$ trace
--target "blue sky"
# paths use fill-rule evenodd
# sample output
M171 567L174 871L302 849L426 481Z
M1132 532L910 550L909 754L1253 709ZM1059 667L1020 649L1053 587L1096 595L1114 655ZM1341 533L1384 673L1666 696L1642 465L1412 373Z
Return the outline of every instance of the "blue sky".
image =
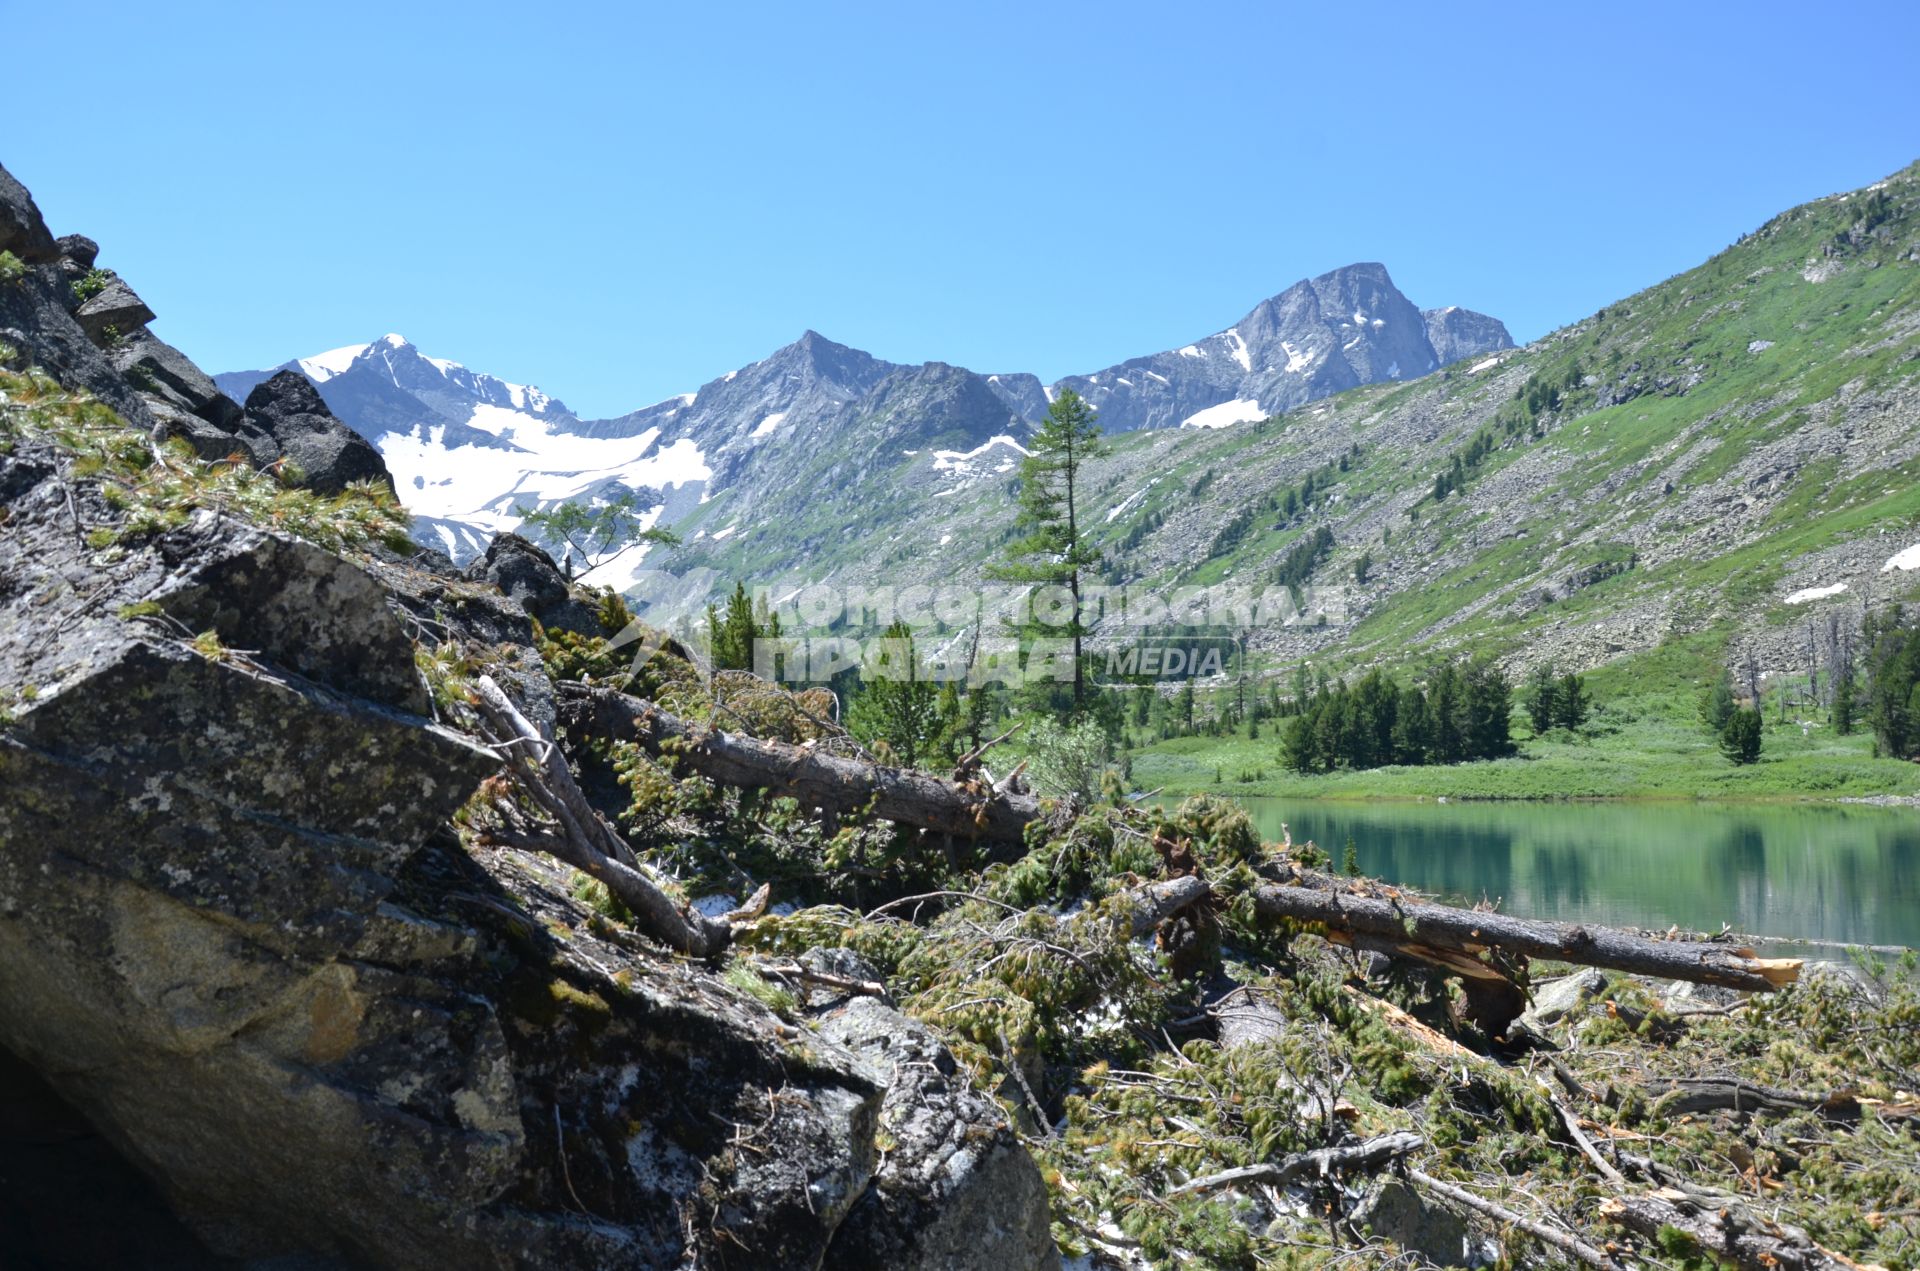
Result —
M259 366L399 330L428 352L555 392L583 415L612 415L695 387L812 329L899 362L938 358L986 371L1082 372L1213 333L1292 281L1354 260L1382 260L1417 305L1459 304L1498 315L1524 341L1697 262L1792 203L1865 184L1920 157L1920 106L1913 75L1920 5L1688 5L968 4L143 4L8 5L7 120L0 159L33 190L56 233L86 232L161 316L154 328L212 371Z

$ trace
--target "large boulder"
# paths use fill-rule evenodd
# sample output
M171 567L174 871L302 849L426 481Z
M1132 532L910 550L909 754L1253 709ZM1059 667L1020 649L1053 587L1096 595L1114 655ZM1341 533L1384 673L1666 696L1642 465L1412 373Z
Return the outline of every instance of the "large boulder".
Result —
M829 1039L784 1022L711 972L610 932L572 897L570 871L522 852L464 848L444 827L498 758L429 719L408 631L369 574L319 549L206 512L156 537L126 535L104 556L80 540L123 524L91 483L63 481L59 456L29 441L0 458L0 580L0 1031L0 1047L23 1060L162 1193L195 1235L221 1257L323 1267L673 1268L696 1264L815 1270L875 1173L882 1088L872 1066Z
M323 494L337 494L354 482L372 480L393 488L392 477L379 453L369 442L334 416L310 381L295 371L282 370L254 388L244 404L247 425L272 439L282 456L298 469L302 483Z
M71 262L83 273L94 268L100 249L98 243L85 235L77 234L62 235L57 241L57 247L61 256L66 260Z
M212 429L225 436L230 451L236 447L233 437L243 421L240 407L218 389L210 377L180 351L143 328L125 335L106 350L115 368L148 395L211 425Z
M1051 1234L1048 1198L1044 1182L999 1105L971 1086L946 1046L925 1026L870 997L856 997L819 1018L819 1034L865 1058L887 1081L879 1122L891 1143L876 1177L849 1212L830 1248L826 1264L841 1271L1038 1271L1060 1264Z
M28 190L2 166L0 166L0 251L7 251L28 264L52 263L59 258L59 250Z
M125 337L138 331L154 320L155 314L123 280L116 277L111 279L96 293L81 303L74 313L75 320L97 344L114 337Z
M522 536L508 533L495 536L484 554L468 566L467 577L495 585L546 628L572 631L584 635L604 635L595 609L573 597L569 582L546 551Z

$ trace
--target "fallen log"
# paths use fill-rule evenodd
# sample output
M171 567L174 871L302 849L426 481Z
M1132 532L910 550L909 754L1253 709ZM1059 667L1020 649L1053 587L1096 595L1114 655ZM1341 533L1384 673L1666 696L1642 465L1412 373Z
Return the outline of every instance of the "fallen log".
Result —
M1323 1178L1335 1173L1374 1172L1424 1146L1424 1139L1409 1131L1394 1131L1352 1144L1325 1147L1292 1155L1282 1161L1234 1168L1191 1180L1166 1192L1167 1198L1243 1183L1256 1183L1278 1186L1287 1184L1303 1176Z
M1418 1185L1438 1195L1496 1220L1524 1231L1545 1243L1600 1271L1617 1271L1622 1264L1608 1251L1597 1248L1573 1235L1527 1217L1505 1206L1416 1169L1409 1169L1408 1176Z
M1773 1222L1737 1204L1714 1206L1676 1189L1663 1188L1653 1193L1609 1198L1599 1207L1600 1216L1672 1251L1675 1232L1694 1244L1700 1252L1748 1271L1861 1271L1863 1265L1819 1245L1798 1227Z
M1331 940L1436 964L1464 977L1481 1026L1500 1032L1519 1014L1525 1000L1503 972L1482 959L1491 951L1552 959L1658 977L1714 984L1749 991L1767 991L1798 979L1801 961L1757 958L1748 950L1709 943L1651 939L1603 927L1524 919L1502 914L1307 887L1264 885L1254 891L1255 910L1259 917L1317 924Z
M1729 1077L1671 1078L1662 1091L1649 1091L1655 1096L1651 1111L1664 1117L1715 1111L1788 1113L1814 1110L1838 1119L1854 1119L1860 1115L1860 1100L1851 1092L1843 1090L1821 1094L1783 1090Z
M1162 922L1211 895L1211 888L1205 880L1197 876L1189 875L1169 880L1144 884L1128 893L1133 907L1130 930L1136 938L1156 929Z
M1524 1009L1525 995L1505 970L1485 959L1489 952L1536 957L1761 992L1798 979L1800 959L1759 959L1749 950L1717 943L1655 939L1602 927L1548 922L1351 892L1327 878L1296 871L1297 876L1318 886L1263 885L1254 892L1259 916L1319 924L1331 939L1394 956L1425 961L1464 978L1474 1018L1499 1033ZM1025 828L1040 815L1039 799L972 779L954 780L710 727L680 718L646 701L603 687L566 682L558 685L561 721L573 738L595 736L636 743L652 755L668 757L721 784L770 792L836 816L862 811L901 824L980 843L992 859L1014 859L1025 844ZM1174 879L1183 906L1195 884Z
M997 860L1016 856L1024 841L1025 826L1039 816L1039 801L1030 795L998 791L978 781L951 781L929 773L864 762L802 746L727 731L681 719L644 700L601 687L564 682L559 685L561 721L572 736L599 736L636 743L653 756L669 756L694 771L724 785L765 791L840 815L865 810L888 821L987 844Z
M498 737L509 777L548 815L548 823L524 827L510 803L496 809L506 824L482 831L488 840L521 850L544 852L598 880L632 912L637 927L672 947L696 957L710 957L724 950L731 941L731 926L679 904L650 878L631 850L584 799L554 741L535 728L490 677L482 675L475 685L475 707Z

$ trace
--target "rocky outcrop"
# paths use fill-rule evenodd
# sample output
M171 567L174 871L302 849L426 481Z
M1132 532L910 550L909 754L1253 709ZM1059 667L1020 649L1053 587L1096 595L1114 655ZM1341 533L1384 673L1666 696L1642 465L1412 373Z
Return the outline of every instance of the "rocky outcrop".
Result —
M1487 315L1453 306L1424 311L1427 338L1441 367L1471 357L1513 348L1513 342L1503 323Z
M603 635L597 615L591 607L573 597L568 581L547 551L517 534L496 535L484 554L467 568L467 577L495 585L546 628L592 635Z
M1038 1170L996 1102L972 1088L947 1048L928 1028L871 998L856 997L826 1014L817 1024L820 1034L861 1056L883 1074L886 1086L879 1124L891 1143L874 1181L852 1208L835 1237L826 1264L847 1271L899 1271L904 1268L951 1271L1038 1271L1059 1262L1051 1234L1046 1190Z
M144 327L157 316L124 281L116 277L111 279L97 292L85 300L74 312L75 319L92 340L99 342L114 337L120 337Z
M64 385L88 391L135 424L149 428L155 421L138 393L115 369L71 314L74 299L59 246L52 237L29 193L4 168L0 168L0 250L9 251L31 268L14 281L0 281L0 344L12 349L14 360L35 365Z
M94 268L99 252L99 245L89 237L79 234L69 234L60 237L57 241L57 248L64 259L71 262L79 271L87 271Z
M42 1080L99 1132L102 1178L121 1160L152 1182L192 1235L145 1217L190 1266L199 1241L222 1260L292 1260L305 1267L769 1267L944 1266L962 1245L997 1251L1007 1266L1038 1266L1050 1254L1044 1188L996 1106L968 1090L937 1041L890 1011L882 1026L788 1024L702 966L670 958L582 908L565 867L517 851L462 848L447 820L499 763L493 752L433 721L404 614L477 641L494 634L530 714L550 688L527 661L525 620L491 587L426 573L399 589L406 562L378 559L372 574L310 545L204 511L152 537L130 536L96 485L63 477L68 459L28 437L0 464L0 1046L33 1072L0 1066L0 1099ZM910 1150L877 1147L882 1123ZM120 538L109 554L84 545L104 533Z
M10 500L0 570L8 580L0 677L14 703L0 758L0 1043L22 1056L163 1188L170 1202L216 1250L233 1256L322 1255L353 1264L670 1266L722 1227L767 1266L810 1266L871 1173L878 1090L861 1065L832 1046L790 1050L779 1022L696 973L573 936L564 876L531 862L476 863L435 833L496 761L491 753L429 722L408 639L368 575L321 551L205 513L98 572L66 523L69 492L86 524L112 515L91 489L65 486L47 461L16 453L7 467L40 475Z
M0 166L0 251L8 251L24 262L31 264L51 263L59 258L59 250L30 194L22 184Z
M337 494L356 481L379 481L392 488L392 478L382 457L371 444L336 418L307 379L292 371L281 371L253 389L246 399L245 424L273 441L279 456L294 465L301 483L322 494Z
M393 480L377 450L334 417L302 376L283 372L254 389L245 408L229 397L189 357L147 329L156 316L126 281L111 274L91 292L73 286L95 267L99 246L81 234L53 239L26 189L0 168L0 240L34 268L12 284L0 284L0 341L68 388L90 392L131 423L186 442L200 459L223 460L237 455L259 468L287 458L317 492L333 494L357 480Z
M1177 349L1133 359L1089 375L1069 376L1053 388L1072 388L1095 407L1106 432L1190 425L1214 427L1276 415L1361 384L1421 377L1454 359L1512 344L1499 321L1458 308L1421 312L1400 292L1381 263L1357 263L1301 282L1260 303L1231 328Z

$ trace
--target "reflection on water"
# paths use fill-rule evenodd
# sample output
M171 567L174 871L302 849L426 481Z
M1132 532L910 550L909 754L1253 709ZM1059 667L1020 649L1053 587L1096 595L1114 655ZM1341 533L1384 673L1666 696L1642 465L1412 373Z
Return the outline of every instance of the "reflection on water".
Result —
M1545 803L1419 803L1349 804L1268 798L1243 798L1264 839L1277 840L1286 821L1296 841L1311 838L1339 862L1351 838L1364 873L1463 901L1498 899L1502 910L1523 916L1651 927L1717 928L1724 921L1738 930L1774 936L1920 946L1920 811L1868 807Z

